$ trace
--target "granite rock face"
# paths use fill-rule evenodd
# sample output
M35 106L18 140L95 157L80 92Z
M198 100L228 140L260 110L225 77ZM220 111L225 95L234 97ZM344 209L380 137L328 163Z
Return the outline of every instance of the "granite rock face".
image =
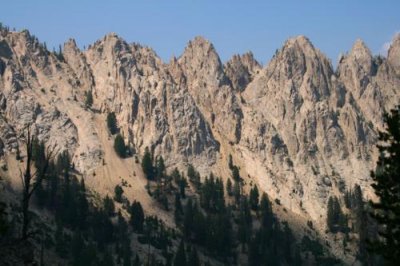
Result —
M400 73L400 63L399 59L400 55L400 33L397 33L393 40L390 48L388 52L387 60L390 65L394 70L397 74L399 77Z
M186 87L174 80L167 67L155 53L152 49L136 44L129 44L114 34L109 34L102 40L97 42L84 53L93 73L95 86L93 91L95 98L95 107L104 112L115 112L117 116L119 125L122 133L135 150L141 154L147 146L158 155L164 155L167 163L170 167L174 165L178 166L180 162L190 162L197 166L205 169L215 163L218 144L214 139L210 128ZM174 66L171 62L171 71L179 71L179 66Z
M76 125L72 121L60 96L68 93L74 86L77 80L73 78L68 66L46 50L43 45L26 31L18 33L13 33L2 30L0 36L0 57L3 64L3 69L0 77L1 127L1 140L3 144L3 152L17 152L19 145L19 140L26 131L27 126L32 126L35 133L40 140L44 140L58 151L68 150L75 151L77 146L78 137Z
M255 59L252 53L249 52L242 55L235 55L224 65L224 69L226 74L229 78L233 89L238 92L242 92L253 79L256 74L258 74L262 67Z
M233 92L229 78L225 74L223 66L217 53L212 44L208 41L201 37L196 37L194 40L190 41L182 55L177 61L182 70L181 75L176 81L185 80L184 84L178 84L186 89L193 98L206 120L214 129L218 134L231 143L238 143L241 138L241 126L243 115L237 98Z
M210 42L199 36L189 42L181 56L165 64L151 48L128 43L115 34L109 34L81 52L72 38L65 44L61 54L50 52L26 31L10 32L2 29L0 35L0 156L15 153L21 143L20 137L27 125L34 125L36 134L59 151L68 149L78 170L85 174L100 165L105 152L104 144L98 134L100 117L103 121L107 112L115 112L121 133L134 152L140 157L148 146L155 154L164 156L167 166L183 169L190 162L204 175L212 171L227 178L227 156L231 154L247 184L254 183L273 198L279 199L284 207L323 228L327 200L330 195L343 196L344 190L359 183L368 197L374 197L369 188L369 171L375 166L377 131L383 129L383 112L389 110L399 103L400 89L400 38L396 37L386 58L374 57L362 41L356 41L352 49L340 59L336 71L329 60L304 35L289 39L266 66L262 67L250 53L235 56L224 65ZM89 91L93 94L94 102L90 109L85 106L85 96Z

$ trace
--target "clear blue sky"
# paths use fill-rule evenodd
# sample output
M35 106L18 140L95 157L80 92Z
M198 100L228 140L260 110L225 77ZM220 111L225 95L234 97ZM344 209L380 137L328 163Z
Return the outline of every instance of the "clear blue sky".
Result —
M301 34L306 36L335 63L340 52L347 52L357 38L363 39L375 55L380 52L385 42L389 42L394 34L400 30L400 0L338 0L332 1L328 0L256 1L232 0L185 0L180 1L168 0L119 1L87 0L24 0L8 0L1 4L0 19L2 23L18 30L27 28L50 48L56 47L71 37L75 38L80 47L86 46L101 38L108 32L115 32L129 42L137 42L151 47L167 62L172 55L179 56L190 39L197 35L201 35L213 42L223 62L227 60L235 53L241 53L251 50L259 61L265 64L269 61L276 49L280 48L287 38Z

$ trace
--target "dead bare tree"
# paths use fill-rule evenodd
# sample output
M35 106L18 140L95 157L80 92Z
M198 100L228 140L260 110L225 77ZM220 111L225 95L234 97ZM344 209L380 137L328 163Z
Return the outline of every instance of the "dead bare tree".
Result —
M26 160L24 173L22 173L20 169L20 174L22 182L22 213L23 217L22 234L22 239L25 240L29 237L30 214L29 211L30 201L34 192L40 185L45 178L48 167L54 153L54 149L47 148L45 154L43 165L40 169L35 169L35 172L32 173L33 159L33 144L35 137L31 131L31 127L29 124L26 130L25 145L26 143Z

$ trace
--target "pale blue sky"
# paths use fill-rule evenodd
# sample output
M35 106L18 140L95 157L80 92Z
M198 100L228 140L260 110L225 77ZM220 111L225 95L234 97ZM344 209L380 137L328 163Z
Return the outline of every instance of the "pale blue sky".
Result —
M183 1L166 0L120 1L58 0L31 0L7 0L1 4L0 21L12 28L20 29L27 28L50 48L57 46L73 36L80 47L86 46L101 38L108 32L115 32L129 42L137 42L151 47L167 62L172 55L179 56L190 39L197 35L201 35L213 42L223 62L227 60L235 53L242 53L251 50L259 61L265 64L269 61L276 49L280 48L287 38L301 34L306 36L335 63L340 52L347 52L357 38L363 39L375 55L379 53L385 43L390 41L393 35L400 30L400 1L370 0L301 0L284 1L204 0L200 1L190 0Z

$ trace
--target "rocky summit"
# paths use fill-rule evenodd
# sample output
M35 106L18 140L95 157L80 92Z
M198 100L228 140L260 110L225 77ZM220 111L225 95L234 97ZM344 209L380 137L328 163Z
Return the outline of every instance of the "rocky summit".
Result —
M357 40L349 51L340 57L337 67L333 68L331 61L304 36L289 38L264 67L258 63L251 52L234 56L224 64L211 42L199 36L191 40L180 57L163 62L151 48L135 43L128 43L116 34L110 33L81 51L72 38L57 52L51 52L34 36L27 31L15 32L3 28L0 32L0 156L1 164L8 167L10 173L18 173L15 155L22 147L22 135L27 126L33 126L36 136L58 152L69 151L76 170L80 172L89 188L101 195L111 194L121 178L127 179L130 185L125 195L131 200L141 200L146 213L158 213L167 224L173 222L169 214L157 209L145 189L146 182L140 165L134 162L134 158L142 158L147 147L155 156L162 155L168 171L177 168L183 170L191 163L203 177L212 173L225 179L230 177L229 157L239 168L246 192L254 185L274 200L301 224L311 221L320 233L325 231L328 200L330 196L344 197L346 189L359 185L367 199L375 199L371 187L370 171L374 169L378 155L376 148L378 133L384 126L383 114L400 102L400 36L394 39L386 57L374 56L362 40ZM106 123L106 115L115 112L121 134L135 156L123 160L115 157ZM94 102L88 107L85 100L90 92Z

